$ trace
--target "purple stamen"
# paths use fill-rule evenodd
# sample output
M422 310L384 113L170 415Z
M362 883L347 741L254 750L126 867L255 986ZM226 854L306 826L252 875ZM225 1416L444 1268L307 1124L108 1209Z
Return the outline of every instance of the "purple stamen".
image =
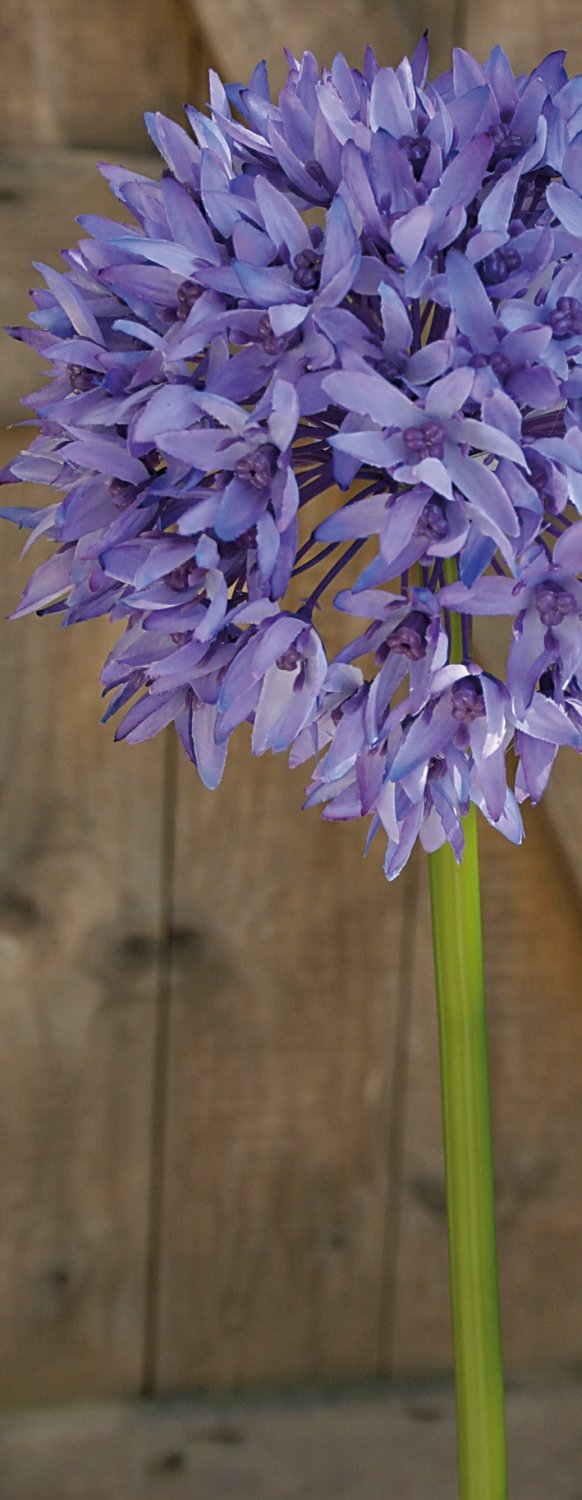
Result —
M304 249L296 254L293 261L293 281L304 290L311 290L317 288L319 284L321 269L321 255L315 250Z
M246 454L237 460L234 467L236 477L251 484L254 488L261 490L267 488L271 483L274 473L274 451L268 444L250 453Z
M276 665L280 670L287 671L294 671L300 664L302 657L296 643L293 643L281 656L277 658Z
M426 634L429 621L427 615L420 611L411 611L400 624L388 637L386 643L390 650L405 655L409 660L418 661L426 655Z
M518 251L513 247L508 245L497 250L486 256L482 263L482 278L486 284L494 284L504 281L508 275L520 268L521 264L521 257Z
M265 353L275 356L282 354L299 342L301 335L297 330L278 336L273 331L268 314L265 314L259 321L258 330L259 338Z
M449 527L446 515L444 501L434 498L425 505L416 524L415 533L421 536L425 536L432 541L444 539L448 535Z
M523 137L516 132L512 131L510 124L501 121L490 129L493 146L493 150L489 163L490 169L503 161L512 162L524 151L524 144Z
M442 458L444 451L445 430L438 421L432 420L422 426L415 426L405 429L402 434L404 443L413 458L417 462L428 457Z
M462 679L454 684L452 690L452 717L462 725L469 725L474 719L485 716L485 708L481 685L476 677L470 676Z
M404 150L412 166L415 178L417 181L421 178L424 166L430 153L430 141L421 135L416 136L402 137L400 144Z
M76 394L84 392L94 387L98 380L97 374L77 364L70 364L67 367L71 391Z
M558 340L563 340L572 336L582 334L582 305L576 297L561 296L558 300L555 308L549 313L548 320L553 332L554 337Z
M177 300L177 317L179 321L185 321L192 308L203 294L204 288L189 280L185 280L178 288L176 296Z
M535 604L543 624L547 626L556 626L561 624L565 616L576 611L576 601L572 593L561 586L549 581L537 585L535 589Z

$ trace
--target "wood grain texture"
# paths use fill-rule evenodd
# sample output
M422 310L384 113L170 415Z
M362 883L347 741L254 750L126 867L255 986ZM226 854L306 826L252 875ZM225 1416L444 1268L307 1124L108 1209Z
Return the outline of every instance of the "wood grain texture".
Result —
M509 1371L569 1365L582 1360L582 1213L579 1190L582 1168L582 1011L580 1000L580 930L578 896L540 808L527 816L527 841L515 850L484 824L480 828L485 945L504 1341ZM404 1197L392 1368L399 1372L450 1365L445 1198L442 1162L437 1043L429 959L420 941L415 943L416 967L405 1138ZM426 887L419 907L419 931L423 936L431 921Z
M404 7L395 0L347 0L339 7L331 0L323 0L316 6L305 0L223 0L219 8L210 0L187 0L193 16L200 22L224 78L248 80L258 59L267 57L272 85L276 91L283 83L286 70L283 48L288 47L297 56L310 48L322 64L329 65L338 49L343 51L352 66L360 66L367 42L374 46L383 64L396 65L404 53L410 55L427 25L431 30L432 71L437 72L447 66L453 40L455 0L412 0Z
M406 885L387 890L376 849L362 866L362 829L324 826L316 816L299 815L304 775L290 774L282 758L252 762L242 734L220 791L212 796L199 786L188 764L179 767L172 1002L158 1373L158 1389L364 1375L375 1369L385 1270L385 1226L388 1186L387 1141L395 1090L393 1048Z
M29 569L17 563L20 537L4 525L1 568L0 733L0 1169L0 1391L6 1403L137 1391L141 1382L149 1187L149 1139L160 910L162 744L140 748L135 755L112 743L112 727L100 728L99 665L112 639L111 627L101 622L63 634L56 620L4 622ZM17 448L15 433L0 442L3 464ZM29 498L39 503L47 497L30 487Z
M516 71L529 71L548 53L558 48L566 48L568 52L568 70L571 74L582 68L582 11L578 0L530 0L526 6L523 0L490 0L489 4L483 5L480 0L463 0L463 43L483 61L493 45L500 43L506 50Z
M182 0L162 0L152 5L146 0L91 0L91 4L70 0L2 0L0 19L0 44L3 62L3 87L0 102L0 144L20 146L28 145L143 148L143 111L156 108L171 114L179 113L185 100L197 101L207 95L203 79L209 58L196 17Z
M582 767L578 753L567 748L559 753L543 802L543 813L551 827L551 835L558 845L570 877L577 889L579 897L582 898L582 792L581 781Z
M422 1387L397 1394L379 1390L365 1399L342 1397L326 1403L309 1395L296 1402L151 1403L144 1405L78 1408L60 1413L33 1414L3 1423L0 1438L4 1500L146 1500L279 1500L409 1500L450 1500L455 1488L454 1417L450 1393ZM507 1401L512 1500L573 1500L580 1494L582 1390L574 1384L549 1391L511 1392Z

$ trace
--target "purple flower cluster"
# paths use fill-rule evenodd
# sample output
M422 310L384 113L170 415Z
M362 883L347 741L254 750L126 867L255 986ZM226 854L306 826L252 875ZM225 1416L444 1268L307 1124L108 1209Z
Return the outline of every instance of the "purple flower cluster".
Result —
M426 39L409 62L383 68L369 48L361 72L338 55L329 70L290 55L287 82L274 103L262 63L246 88L210 80L210 115L187 108L189 131L158 113L146 121L164 164L160 181L115 166L102 169L132 223L85 215L79 247L66 254L63 274L45 267L30 329L14 330L49 361L52 379L29 400L41 432L1 477L49 484L58 497L44 509L5 507L1 514L58 544L29 580L15 614L60 612L66 625L106 614L125 628L102 669L109 714L124 709L116 737L142 741L172 722L206 786L219 784L232 729L247 720L255 752L289 750L292 765L317 757L306 800L332 819L371 818L371 832L387 833L386 874L398 874L418 837L428 851L448 840L461 859L464 817L471 801L513 842L521 839L520 801L540 799L559 745L582 749L582 227L582 76L568 80L561 52L517 79L500 47L482 65L458 48L450 71L429 84ZM507 618L507 670L502 681L474 659L472 617L496 614ZM325 648L323 594L343 616L345 646L334 656ZM507 787L508 746L518 757L514 790Z

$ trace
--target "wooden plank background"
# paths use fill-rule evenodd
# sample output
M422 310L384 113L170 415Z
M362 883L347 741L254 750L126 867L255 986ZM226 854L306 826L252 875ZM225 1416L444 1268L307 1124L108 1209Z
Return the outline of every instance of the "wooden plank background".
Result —
M145 1500L257 1500L387 1500L450 1500L455 1492L455 1432L452 1393L428 1386L396 1392L383 1386L373 1392L345 1393L330 1402L310 1392L295 1400L225 1398L105 1404L58 1411L22 1414L0 1422L0 1456L5 1500ZM560 1384L552 1390L509 1391L507 1407L511 1500L573 1500L579 1493L582 1452L579 1384Z
M391 888L382 879L379 848L361 863L362 829L330 827L299 811L302 782L277 757L254 762L241 732L219 793L206 793L170 739L135 749L111 744L111 729L99 728L98 668L112 634L103 621L69 633L37 619L0 627L0 823L0 1257L1 1395L8 1404L273 1382L332 1380L444 1370L450 1363L444 1197L426 872L420 860ZM0 116L0 322L24 320L31 258L54 261L74 234L73 214L113 206L93 166L98 155L123 157L146 146L139 111L152 105L177 113L184 96L204 102L203 67L214 57L226 77L244 77L262 52L278 69L281 43L330 55L331 43L359 56L364 33L392 60L434 20L436 66L443 66L453 38L484 54L498 38L523 68L564 39L572 48L571 67L582 67L582 19L577 0L538 3L417 0L406 8L355 0L336 10L253 0L126 1L4 0L0 17L5 79ZM510 1369L573 1365L582 1361L582 1086L582 1008L579 991L579 906L582 884L579 763L566 751L547 805L530 819L527 845L517 852L486 830L482 841L505 1337ZM17 396L37 382L37 364L26 349L5 345L0 388L0 424L18 417ZM27 570L17 563L18 539L4 527L0 555L0 612L8 613ZM14 430L0 436L1 462L20 445Z

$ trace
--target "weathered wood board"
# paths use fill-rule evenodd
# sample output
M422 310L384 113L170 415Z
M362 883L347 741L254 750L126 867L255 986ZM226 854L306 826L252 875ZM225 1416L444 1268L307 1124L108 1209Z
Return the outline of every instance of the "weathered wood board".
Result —
M454 38L455 0L410 0L405 7L392 0L378 7L373 0L351 0L338 7L333 0L323 0L315 7L307 0L274 4L272 0L222 0L219 8L210 0L188 0L192 15L200 22L224 79L248 80L257 61L264 57L268 60L270 77L275 91L283 84L286 70L284 47L299 56L306 50L312 50L321 63L329 66L337 51L342 50L352 65L361 65L366 44L373 44L383 65L396 65L404 54L412 53L426 27L430 29L432 70L439 71L447 66Z
M456 1488L453 1402L448 1391L412 1387L407 1393L391 1394L377 1390L365 1399L341 1396L324 1402L310 1394L294 1401L201 1403L171 1402L82 1408L20 1417L0 1430L3 1500L146 1500L280 1500L450 1500ZM507 1402L512 1500L577 1500L582 1469L582 1388L572 1385L545 1391L511 1392Z
M315 815L299 814L304 775L290 775L282 757L253 763L243 734L218 795L203 792L186 764L179 769L171 989L170 1059L157 1386L159 1390L271 1380L350 1377L374 1371L386 1268L385 1221L390 1205L388 1146L392 1113L403 1108L394 1050L409 882L387 891L377 848L362 865L362 829L325 826Z
M1 627L0 676L0 1179L0 1393L6 1403L137 1391L141 1381L148 1232L152 1074L161 903L163 746L160 742L131 752L112 743L112 726L100 728L99 666L113 637L110 626L100 623L63 634L57 622L33 618ZM3 523L1 543L0 615L14 607L30 565L17 563L21 536ZM0 440L2 464L17 450L15 433ZM28 498L40 504L47 496L29 487ZM2 492L23 504L27 490Z
M209 57L195 13L181 0L122 0L92 0L91 4L70 0L2 0L0 15L0 45L3 67L3 86L0 101L0 144L142 149L144 110L156 109L178 115L185 101L198 103L207 97L205 78Z
M493 46L499 43L505 48L516 71L529 71L548 53L563 47L568 51L567 67L570 74L582 68L582 10L578 0L529 0L526 6L523 0L490 0L489 4L483 5L480 0L462 0L460 23L463 44L483 60Z

